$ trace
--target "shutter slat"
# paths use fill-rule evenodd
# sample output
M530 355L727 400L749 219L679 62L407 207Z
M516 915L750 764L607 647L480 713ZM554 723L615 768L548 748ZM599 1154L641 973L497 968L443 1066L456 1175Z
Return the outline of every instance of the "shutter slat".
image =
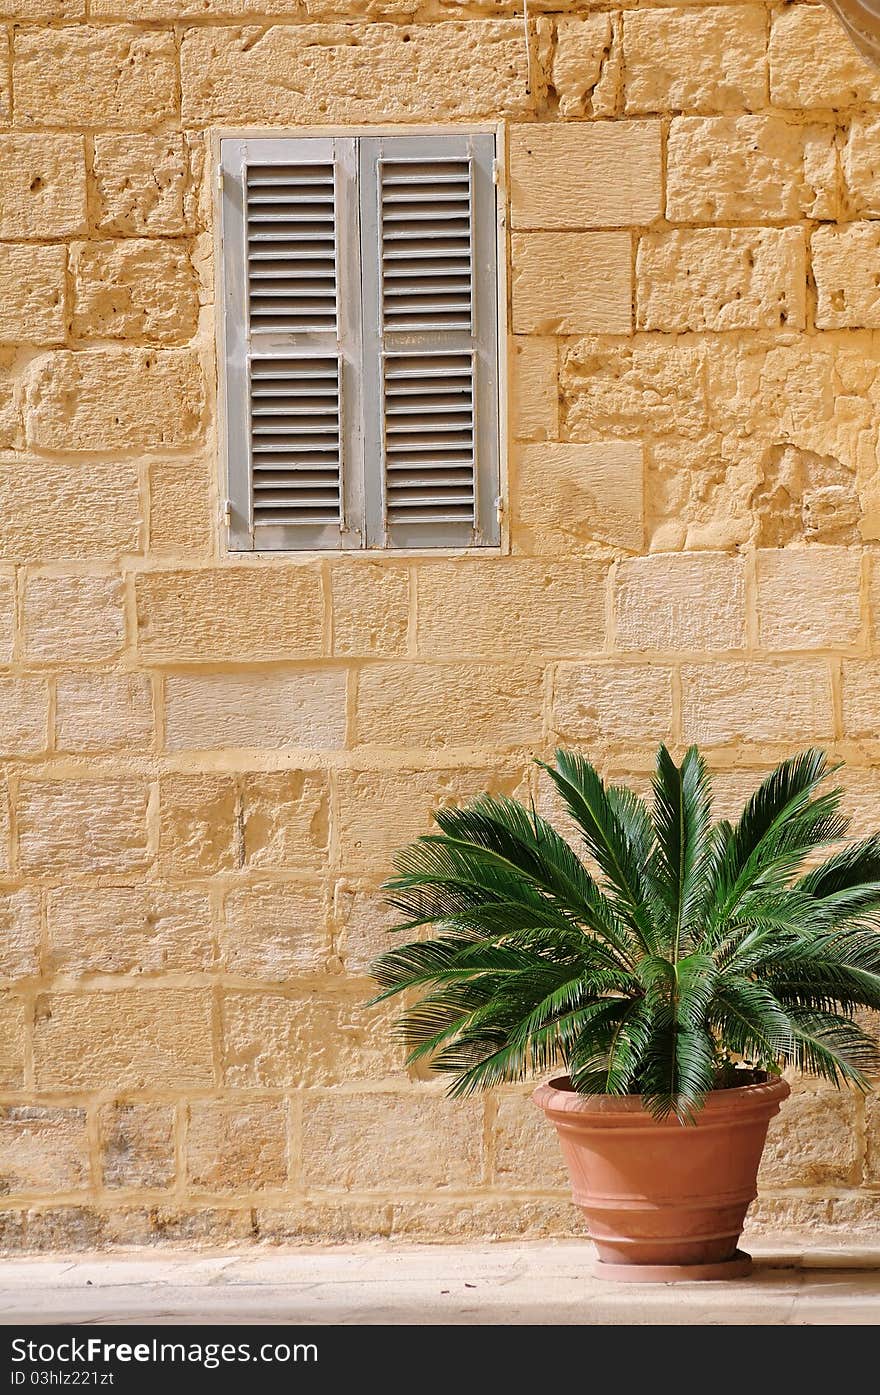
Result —
M385 466L386 508L389 523L473 523L474 513L475 458L473 424L473 355L468 351L454 354L386 354L384 361ZM454 396L437 396L432 389L437 373L443 371L456 375Z
M378 166L383 330L425 333L441 330L470 330L473 318L471 172L469 159L440 160L429 163L382 159ZM448 285L432 283L439 265L450 280Z
M291 357L251 360L251 414L253 513L255 526L340 525L342 508L340 413L340 363L338 358Z
M333 161L312 164L268 165L253 164L248 167L246 181L247 280L251 330L279 333L337 332L336 205Z

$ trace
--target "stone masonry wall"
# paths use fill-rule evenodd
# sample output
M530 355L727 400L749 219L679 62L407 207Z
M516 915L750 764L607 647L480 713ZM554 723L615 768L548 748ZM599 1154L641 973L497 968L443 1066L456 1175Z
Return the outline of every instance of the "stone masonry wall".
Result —
M823 6L797 3L592 4L535 0L527 66L520 9L486 0L0 0L0 861L0 1177L3 1244L11 1248L395 1235L424 1238L577 1232L554 1140L521 1089L462 1104L406 1071L386 1011L369 1010L366 969L387 924L375 894L393 848L428 827L428 808L487 789L538 792L531 758L559 741L584 744L608 772L643 783L658 739L703 743L718 771L721 802L730 811L771 762L811 741L847 759L849 800L858 831L880 825L880 84ZM215 402L211 181L205 137L216 126L505 120L509 145L511 357L508 556L229 558L221 546ZM880 1219L880 1113L876 1104L801 1084L772 1132L757 1223L872 1231Z

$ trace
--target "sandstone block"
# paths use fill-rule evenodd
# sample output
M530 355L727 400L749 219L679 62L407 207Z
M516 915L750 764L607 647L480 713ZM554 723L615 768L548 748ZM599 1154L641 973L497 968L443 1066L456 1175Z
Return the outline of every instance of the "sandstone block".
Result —
M866 221L846 225L822 227L814 232L811 239L811 258L817 293L816 326L820 329L859 328L880 329L880 272L880 229L875 222Z
M282 772L247 774L241 782L242 828L242 853L246 866L255 869L324 870L326 866L330 818L328 778L325 773L318 771L287 770Z
M869 62L860 54L835 15L821 5L795 5L774 13L769 42L770 92L773 105L790 108L828 107L837 108L880 100L880 78ZM821 64L815 60L818 54L823 55Z
M0 342L30 344L52 344L64 342L66 333L65 281L67 258L64 247L0 244Z
M806 253L803 231L793 228L779 229L705 229L648 234L640 238L636 266L637 328L666 332L775 328L782 326L803 330L806 316Z
M313 657L321 655L323 639L323 598L320 572L313 566L285 566L274 564L270 567L237 567L141 573L135 579L138 626L138 649L146 662L212 662Z
M0 558L11 561L105 560L139 550L141 516L137 464L115 461L111 464L91 462L81 474L68 464L19 459L0 462Z
M822 1089L813 1091L796 1090L786 1103L784 1110L771 1121L759 1175L759 1187L804 1187L836 1185L857 1181L856 1101L852 1096Z
M503 749L540 741L542 725L542 671L537 666L449 665L399 663L368 666L359 673L355 729L357 743L397 747L480 746Z
M304 884L286 883L282 885L249 886L230 892L226 899L220 935L220 956L226 971L233 975L258 979L268 983L285 982L298 974L323 972L330 952L326 898L323 887Z
M745 641L744 576L742 560L715 554L688 556L658 554L648 557L628 559L618 563L614 586L615 629L617 646L625 650L716 650L741 648Z
M799 549L759 549L757 553L757 602L760 643L764 647L775 650L848 647L858 641L861 629L859 586L861 555L859 549L826 547Z
M842 811L851 821L849 836L861 838L872 835L880 825L880 769L859 769L848 764L841 782L844 789ZM843 666L843 723L845 732L850 735L863 726L867 729L864 734L874 738L879 728L870 714L874 703L870 691L874 681L871 664L845 662ZM858 671L864 668L864 674Z
M192 337L197 325L199 304L197 276L185 245L140 238L130 238L122 241L73 243L71 269L73 280L73 334L81 339L115 339L138 340L159 344L185 343Z
M172 1185L175 1177L174 1112L172 1107L164 1104L116 1101L100 1108L99 1119L103 1158L102 1173L103 1186L110 1188L164 1189Z
M47 995L38 1001L34 1040L35 1073L39 1088L135 1090L153 1086L180 1089L213 1085L211 1034L211 996L209 990L186 989L95 991L78 995L62 994Z
M439 807L462 804L484 792L516 794L521 783L521 773L515 770L482 770L419 771L343 770L337 774L340 855L343 871L380 879L389 874L392 855L396 849L432 829L431 811ZM394 810L394 819L377 817L377 810Z
M38 973L41 935L39 896L33 888L22 889L0 893L0 977L8 979L31 976Z
M842 674L844 730L849 737L876 739L880 736L880 666L875 660L844 662ZM850 786L854 777L860 776L863 787L862 797L868 804L863 816L868 818L870 825L864 829L864 833L873 832L879 820L873 810L877 808L877 797L880 792L872 773L846 770L846 785Z
M419 653L427 657L491 657L500 652L509 657L533 657L588 652L601 648L604 634L604 596L606 567L599 562L570 560L541 562L530 558L500 563L495 558L422 562L417 573Z
M193 1104L188 1109L187 1142L188 1183L197 1192L249 1192L283 1187L288 1179L287 1104L283 1101L262 1101L250 1103L223 1103L213 1101Z
M84 142L80 135L10 133L0 135L0 161L4 174L4 191L0 215L0 238L47 238L68 236L86 230L86 176Z
M15 629L15 581L12 575L0 573L0 664L4 663L8 664L12 661Z
M759 4L743 4L735 6L708 6L627 12L624 23L625 107L627 112L748 110L764 106L767 101L766 60L766 10Z
M94 184L98 205L97 226L101 232L121 236L178 236L195 231L198 225L197 199L202 151L196 141L172 132L160 136L149 134L100 134L95 136L93 170Z
M346 722L346 673L338 669L302 669L283 672L237 674L169 675L165 681L165 738L167 750L208 749L220 747L281 749L299 746L336 749L344 746Z
M843 148L842 165L851 212L856 217L876 217L880 212L880 149L877 144L880 139L880 118L854 117L850 123L848 134Z
M22 1086L24 1078L24 1060L25 1034L30 1025L32 1014L26 1010L25 1002L10 992L0 992L0 1088L17 1089Z
M560 16L556 21L556 40L551 59L551 81L558 100L559 115L566 118L587 116L596 117L614 115L617 105L617 92L622 66L622 52L619 25L611 14L597 13L573 17Z
M0 17L21 20L45 20L79 19L85 16L86 0L0 0Z
M63 751L95 751L134 748L149 750L153 736L153 710L151 685L148 677L140 675L63 674L56 681L56 715L55 728L56 746Z
M709 117L685 116L672 120L668 142L667 189L667 217L673 221L752 223L798 220L805 213L816 217L833 216L833 128L796 126L777 116L742 115Z
M96 350L76 352L64 351L40 357L29 369L27 383L27 430L30 443L45 450L120 451L131 449L157 450L186 445L198 439L204 409L205 386L198 356L183 350L154 351L142 349Z
M334 892L334 949L341 955L347 972L354 974L367 973L374 958L392 947L394 942L389 934L390 928L401 920L399 913L385 903L382 892L375 886L364 883L337 882Z
M556 668L553 697L553 726L562 741L587 744L614 742L669 741L672 728L672 676L670 668L641 665L599 665L561 664Z
M78 877L143 871L149 859L147 824L148 784L142 779L131 776L53 780L27 776L20 781L17 803L19 862L22 872L40 876Z
M642 226L661 216L661 124L651 121L608 121L604 122L512 126L510 134L510 178L511 224L514 229L577 229Z
M89 1185L89 1156L85 1110L20 1105L0 1107L0 1190L7 1196L62 1193L80 1190Z
M190 560L209 551L211 539L211 481L205 463L200 460L172 460L152 462L149 472L150 505L149 518L149 546L151 552L183 554Z
M408 572L404 567L346 559L335 563L330 570L333 613L333 653L337 656L374 657L404 653L406 649L410 599L410 586Z
M788 663L685 665L681 668L682 696L682 728L685 741L710 744L749 742L784 743L790 749L794 743L829 740L833 731L830 679L826 664L817 660L793 660ZM780 728L780 714L784 712L784 725Z
M70 576L30 576L26 585L23 615L24 650L27 660L45 664L110 660L119 654L125 644L122 582L114 576Z
M640 442L608 441L587 444L569 443L548 443L523 446L516 454L512 490L512 530L516 550L550 557L565 553L582 553L588 543L601 543L614 548L638 552L644 543L643 452Z
M390 1009L365 1006L373 986L366 985L362 999L320 992L290 994L258 992L225 992L223 1001L224 1081L233 1088L327 1085L367 1079L373 1081L401 1073L404 1050L392 1034Z
M44 752L47 748L48 732L48 686L44 678L0 678L0 755L14 756Z
M568 1192L568 1180L555 1129L548 1126L546 1119L528 1095L505 1095L498 1099L495 1126L495 1180L498 1185L509 1188L547 1191L557 1189Z
M172 891L144 884L130 887L60 887L47 893L47 919L51 971L68 977L92 973L127 973L198 972L210 969L213 961L211 908L206 892L189 889Z
M531 110L521 23L513 20L478 20L414 26L376 23L365 24L278 25L268 29L194 28L183 30L180 58L184 125L239 124L308 124L319 118L333 124L418 120L422 122L513 115Z
M242 863L237 812L237 793L233 778L217 775L167 774L160 779L160 820L159 861L162 874L168 876L198 876L231 871Z
M865 1120L866 1146L864 1173L864 1181L874 1186L880 1179L880 1113L875 1099L871 1097L866 1100L865 1105L866 1116ZM841 1149L841 1140L836 1140L836 1149Z
M479 1185L482 1179L482 1108L479 1101L453 1101L436 1094L377 1094L327 1095L306 1099L303 1127L303 1165L307 1187L386 1192L402 1189L430 1192Z
M557 379L557 348L555 339L519 336L512 339L510 357L512 430L514 439L523 441L554 440L559 436L559 397Z
M628 232L534 232L514 234L511 238L513 327L515 333L554 335L588 333L629 334L632 326L632 259L631 236Z
M177 105L176 51L173 33L167 30L147 31L132 26L80 25L56 28L24 28L17 31L14 48L16 124L54 126L147 128L175 116Z
M105 1244L120 1246L159 1246L172 1242L191 1248L227 1246L243 1246L254 1239L253 1214L251 1208L216 1208L195 1204L175 1205L169 1201L168 1205L139 1208L133 1206L119 1207L105 1213L102 1234Z

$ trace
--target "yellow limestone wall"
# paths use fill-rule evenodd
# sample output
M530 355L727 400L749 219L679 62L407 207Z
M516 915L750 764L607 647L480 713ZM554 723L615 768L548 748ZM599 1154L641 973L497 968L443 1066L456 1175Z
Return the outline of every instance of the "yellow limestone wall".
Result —
M428 808L488 788L522 794L535 787L531 757L559 740L585 745L610 773L643 781L657 740L700 741L711 753L727 811L774 759L812 741L849 760L849 802L859 831L880 825L880 566L880 80L817 4L532 5L530 91L521 17L500 0L0 0L0 748L3 752L0 1036L2 1243L10 1248L135 1242L565 1233L577 1229L553 1139L521 1089L462 1104L404 1070L386 1011L367 1010L366 965L384 940L376 889L394 846L428 828ZM510 556L476 558L231 559L221 547L215 401L211 180L202 173L212 127L505 119L510 198ZM880 1219L880 1113L874 1104L802 1086L787 1106L766 1157L758 1223L874 1232Z

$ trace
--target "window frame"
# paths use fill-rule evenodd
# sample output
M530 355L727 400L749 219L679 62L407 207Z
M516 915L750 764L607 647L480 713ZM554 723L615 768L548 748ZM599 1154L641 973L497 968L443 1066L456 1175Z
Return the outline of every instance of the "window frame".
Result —
M230 558L293 559L345 556L349 558L493 556L509 554L508 481L509 432L507 391L511 346L508 322L508 240L507 125L503 122L398 124L366 126L253 127L215 128L209 133L208 151L213 177L212 194L215 312L217 463L219 471L219 528L222 553ZM496 272L495 323L497 350L498 477L498 541L487 545L399 546L343 545L269 549L246 544L234 527L229 481L242 466L241 423L236 436L234 415L227 407L227 356L230 346L229 322L235 320L227 303L226 270L222 214L224 183L220 142L301 139L371 139L402 136L421 137L465 136L471 134L492 134L495 138L495 268Z

